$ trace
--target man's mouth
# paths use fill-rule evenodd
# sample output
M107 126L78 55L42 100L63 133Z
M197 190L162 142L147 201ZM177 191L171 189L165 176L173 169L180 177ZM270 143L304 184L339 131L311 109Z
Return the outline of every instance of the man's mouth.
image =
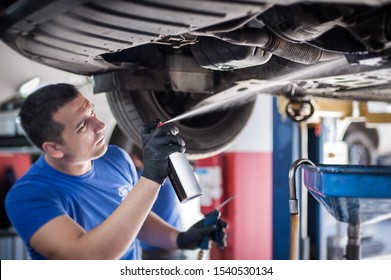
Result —
M95 143L97 144L95 145L99 145L103 143L105 139L105 137L103 137Z

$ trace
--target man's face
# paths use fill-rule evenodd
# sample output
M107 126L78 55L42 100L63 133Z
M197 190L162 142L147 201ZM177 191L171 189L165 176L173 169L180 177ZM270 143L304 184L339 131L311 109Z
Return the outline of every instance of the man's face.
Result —
M54 120L64 125L64 129L61 135L64 143L58 143L62 150L65 158L74 161L82 161L95 159L103 155L107 151L107 146L103 132L106 127L105 124L98 119L94 111L94 107L83 95L79 94L74 100L68 103L57 111L53 116Z

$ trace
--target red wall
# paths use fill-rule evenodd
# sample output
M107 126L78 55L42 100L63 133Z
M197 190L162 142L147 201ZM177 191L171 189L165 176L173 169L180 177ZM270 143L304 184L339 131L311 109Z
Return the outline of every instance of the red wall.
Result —
M0 174L1 180L3 175L3 174L6 169L11 166L14 169L16 177L19 178L27 171L31 164L31 159L30 155L26 154L2 154L4 155L0 155Z
M10 223L6 215L4 204L5 197L14 180L21 177L28 169L31 164L31 159L29 155L21 154L16 155L10 154L2 154L0 157L0 227L1 229L10 227ZM14 172L10 174L6 177L6 171L11 167Z
M224 191L224 199L236 194L239 196L229 203L226 207L222 209L222 216L227 220L229 224L227 240L229 245L225 250L219 251L217 256L213 251L212 258L245 260L272 259L272 152L231 152L223 155L224 161L223 177Z

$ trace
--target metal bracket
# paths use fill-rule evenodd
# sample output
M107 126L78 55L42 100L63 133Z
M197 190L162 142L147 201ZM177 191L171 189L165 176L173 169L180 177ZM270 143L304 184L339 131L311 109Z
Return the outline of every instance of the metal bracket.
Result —
M197 41L197 36L188 34L178 35L168 35L160 34L158 39L152 40L151 43L153 43L170 46L174 48L180 48L184 46L189 45L195 44L199 41Z

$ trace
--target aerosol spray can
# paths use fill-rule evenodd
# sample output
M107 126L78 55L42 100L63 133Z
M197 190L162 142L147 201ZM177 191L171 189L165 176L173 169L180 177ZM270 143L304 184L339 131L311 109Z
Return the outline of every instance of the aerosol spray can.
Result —
M202 195L202 191L196 178L192 167L187 159L185 154L181 152L173 152L169 157L169 163L170 171L168 176L173 186L177 196L180 202L183 203L187 202L201 195ZM162 126L164 123L160 122L157 126L158 127Z

